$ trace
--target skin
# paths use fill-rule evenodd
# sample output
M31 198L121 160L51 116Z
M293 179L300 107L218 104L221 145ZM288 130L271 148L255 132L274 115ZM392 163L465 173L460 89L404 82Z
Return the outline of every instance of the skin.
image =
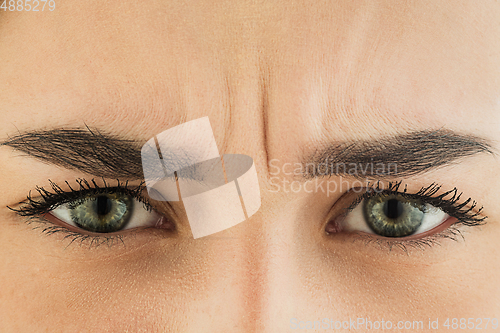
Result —
M439 245L405 251L354 240L348 233L325 235L326 220L336 215L355 198L344 188L329 194L274 191L268 161L277 159L276 164L293 163L320 145L341 140L366 139L418 130L445 128L486 138L497 151L500 133L500 3L496 1L429 1L405 2L349 1L197 2L190 3L121 1L57 1L57 10L36 13L0 11L0 140L26 130L91 127L143 143L154 135L184 122L208 115L220 152L250 155L257 166L263 206L250 220L211 236L193 240L181 205L177 207L179 233L167 236L162 230L142 230L111 247L72 243L61 234L46 236L5 207L20 202L37 186L48 186L48 178L58 183L92 176L41 162L6 147L0 147L0 332L282 332L293 331L289 320L356 319L403 321L423 320L427 332L429 319L439 321L441 331L446 318L500 318L500 265L498 192L500 171L497 155L480 155L463 159L447 167L403 179L410 192L437 181L445 190L455 188L482 204L488 222L484 227L463 228L464 239L439 241ZM279 179L294 180L280 173Z

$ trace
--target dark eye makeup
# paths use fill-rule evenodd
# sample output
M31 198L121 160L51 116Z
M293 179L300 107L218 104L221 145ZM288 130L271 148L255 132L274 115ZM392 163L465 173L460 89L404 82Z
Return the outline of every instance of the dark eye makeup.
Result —
M355 239L361 239L368 243L375 243L386 246L390 249L397 247L406 250L407 246L421 248L437 244L440 238L447 238L455 240L462 236L460 228L485 225L487 216L482 215L482 207L477 210L478 204L470 198L461 201L462 194L456 188L443 192L440 185L434 183L421 189L415 193L409 193L406 186L401 190L402 181L388 183L384 188L379 180L367 186L348 206L340 216L336 216L326 224L325 231L327 235L342 232L348 232L356 235ZM154 211L153 206L145 193L145 184L131 185L127 182L116 181L109 183L103 179L99 183L95 180L76 179L77 188L73 188L66 180L65 185L70 190L64 190L58 185L50 180L50 190L38 186L34 189L39 193L35 198L30 192L26 199L15 207L7 207L23 217L27 217L27 222L46 234L65 233L64 239L69 239L71 244L77 241L81 243L89 241L91 245L123 243L125 236L122 232L130 220L130 202L134 200L139 201L147 211ZM422 229L422 222L432 209L441 211L455 221L445 229L438 232L422 232L417 238L417 230ZM353 232L343 224L351 212L358 206L362 206L364 223L368 232ZM59 215L52 213L64 205L75 226L69 226L64 222L56 223L50 220L49 215L54 219ZM171 231L176 229L172 218L163 216L161 225L152 226Z
M325 228L327 235L342 232L349 232L356 235L355 240L363 240L366 244L373 243L390 248L396 247L406 251L408 247L423 248L439 244L440 239L445 238L456 240L463 238L462 231L463 227L472 227L483 226L486 222L487 216L482 214L483 207L478 208L478 203L470 198L462 201L462 193L456 188L446 191L441 191L442 187L436 183L423 187L415 193L409 193L406 184L402 190L402 181L388 183L385 187L379 181L369 185L353 200L340 216L336 216L328 221ZM359 210L358 219L364 219L364 230L354 230L348 226L349 217L355 210Z
M117 243L124 244L125 233L119 233L129 224L132 214L131 210L133 201L141 203L141 209L150 212L155 212L152 203L144 194L146 185L143 181L137 185L130 185L128 181L124 182L118 180L108 183L103 177L99 183L94 178L90 182L84 179L76 179L77 187L72 187L66 180L65 185L69 190L65 191L57 184L49 180L50 190L37 186L34 190L39 194L33 198L31 191L25 200L14 207L6 207L21 216L27 218L26 222L43 233L50 235L58 233L64 233L64 239L69 239L71 244L75 242L83 243L89 241L90 246L98 246L104 244L110 246ZM155 225L148 227L155 227L170 232L176 231L173 219L163 213ZM54 214L59 208L66 206L67 214L73 221L73 227L58 218L60 214ZM130 233L135 230L126 230ZM135 228L137 231L142 228Z

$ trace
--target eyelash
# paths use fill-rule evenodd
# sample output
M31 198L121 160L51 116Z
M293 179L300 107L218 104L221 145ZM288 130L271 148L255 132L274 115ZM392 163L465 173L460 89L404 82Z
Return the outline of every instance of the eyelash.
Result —
M41 200L34 200L30 192L25 201L21 203L19 208L14 208L7 206L7 208L15 212L20 216L29 218L25 221L29 224L38 223L33 229L41 229L42 234L53 235L51 234L61 233L65 234L63 240L70 239L70 243L66 247L79 240L80 244L89 241L89 248L93 246L97 247L104 244L111 246L119 242L125 245L123 238L125 237L119 234L109 235L91 235L74 231L62 226L57 225L44 218L44 215L61 205L87 197L102 194L120 194L127 195L136 200L143 203L145 209L149 211L153 210L152 206L149 200L142 194L145 188L145 181L141 182L139 185L129 186L128 181L120 182L117 178L115 187L109 184L102 178L103 185L98 185L94 178L89 182L84 179L76 179L79 189L73 188L66 180L65 183L70 191L65 191L58 185L50 180L49 181L52 192L42 187L37 186L35 190L39 193Z
M42 217L60 205L86 197L101 194L112 194L116 193L127 195L143 203L145 208L149 211L153 210L150 201L142 194L145 188L144 181L130 188L128 181L122 183L117 178L115 186L111 186L102 178L103 186L98 185L94 178L89 182L84 179L76 179L79 189L75 189L66 181L69 191L62 190L60 186L50 180L49 181L52 192L38 186L34 189L39 193L41 200L34 200L30 191L25 202L18 208L6 207L21 216L28 217L27 224L38 223L33 229L41 229L42 233L50 235L60 232L65 234L64 239L71 239L67 247L76 241L84 242L89 241L89 247L105 244L111 246L118 242L124 244L123 235L118 234L109 236L101 235L92 235L76 232L62 226L56 225ZM385 195L396 194L409 199L419 199L426 203L441 209L450 216L456 218L456 222L444 231L418 239L407 240L401 239L390 240L385 238L380 238L373 235L358 234L357 240L363 240L366 244L375 243L380 246L386 246L390 251L394 246L407 252L408 247L424 249L433 245L439 245L439 239L446 238L457 241L458 236L464 237L457 226L466 226L470 227L484 225L487 216L481 216L482 207L475 211L477 203L470 198L460 203L461 193L455 188L439 195L435 194L441 189L440 185L433 183L427 187L423 187L415 194L408 193L406 184L403 191L399 191L402 181L388 183L387 189L382 189L380 181L368 185L367 190L356 198L345 210L345 216L362 202L376 195ZM465 207L470 203L470 207Z
M456 222L449 226L446 230L417 239L406 240L403 238L391 240L391 239L377 237L376 235L364 234L358 234L356 240L362 240L367 245L374 243L382 247L387 247L391 252L394 247L401 249L408 254L408 248L423 249L440 244L439 240L445 238L457 241L459 236L464 239L459 226L475 227L485 225L487 217L481 214L483 206L476 210L477 202L470 198L460 203L463 192L459 193L457 188L435 195L443 187L436 183L422 187L416 194L407 193L407 184L401 192L400 189L402 181L388 183L387 189L381 188L381 181L374 183L368 184L367 190L353 201L345 211L345 216L364 200L367 200L376 195L386 195L397 194L404 198L411 199L418 199L442 210L451 217L456 218Z

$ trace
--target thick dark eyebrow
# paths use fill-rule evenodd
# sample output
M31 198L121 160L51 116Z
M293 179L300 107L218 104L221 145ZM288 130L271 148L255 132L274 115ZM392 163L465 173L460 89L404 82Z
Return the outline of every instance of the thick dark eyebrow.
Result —
M440 129L432 131L418 131L396 136L379 138L371 140L360 141L342 142L331 144L322 149L317 150L302 160L303 176L307 179L332 175L350 177L360 179L371 178L386 179L411 176L419 174L455 163L462 158L483 153L493 154L491 144L484 139L471 135L463 135L447 129Z
M104 134L97 130L88 127L84 129L55 129L43 131L31 131L14 136L1 143L1 145L8 146L46 162L70 169L74 169L100 177L112 178L143 179L141 156L141 150L142 144L137 141L119 138L108 134Z
M461 158L481 153L493 154L491 146L486 140L475 136L459 134L449 130L442 129L434 131L420 131L392 137L385 137L372 140L344 142L329 145L316 151L303 160L304 177L308 179L316 177L339 175L361 178L371 177L384 178L404 177L419 174L440 167L451 164ZM74 169L100 177L140 179L144 177L142 172L141 149L143 143L110 135L88 127L84 129L58 129L21 133L1 143L41 160L70 169Z

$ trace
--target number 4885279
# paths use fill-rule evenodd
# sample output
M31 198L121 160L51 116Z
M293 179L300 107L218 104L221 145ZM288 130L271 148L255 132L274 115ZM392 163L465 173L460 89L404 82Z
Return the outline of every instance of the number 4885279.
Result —
M47 7L49 11L54 11L56 6L55 0L4 0L0 6L0 10L7 11L34 11L32 12L44 11Z

